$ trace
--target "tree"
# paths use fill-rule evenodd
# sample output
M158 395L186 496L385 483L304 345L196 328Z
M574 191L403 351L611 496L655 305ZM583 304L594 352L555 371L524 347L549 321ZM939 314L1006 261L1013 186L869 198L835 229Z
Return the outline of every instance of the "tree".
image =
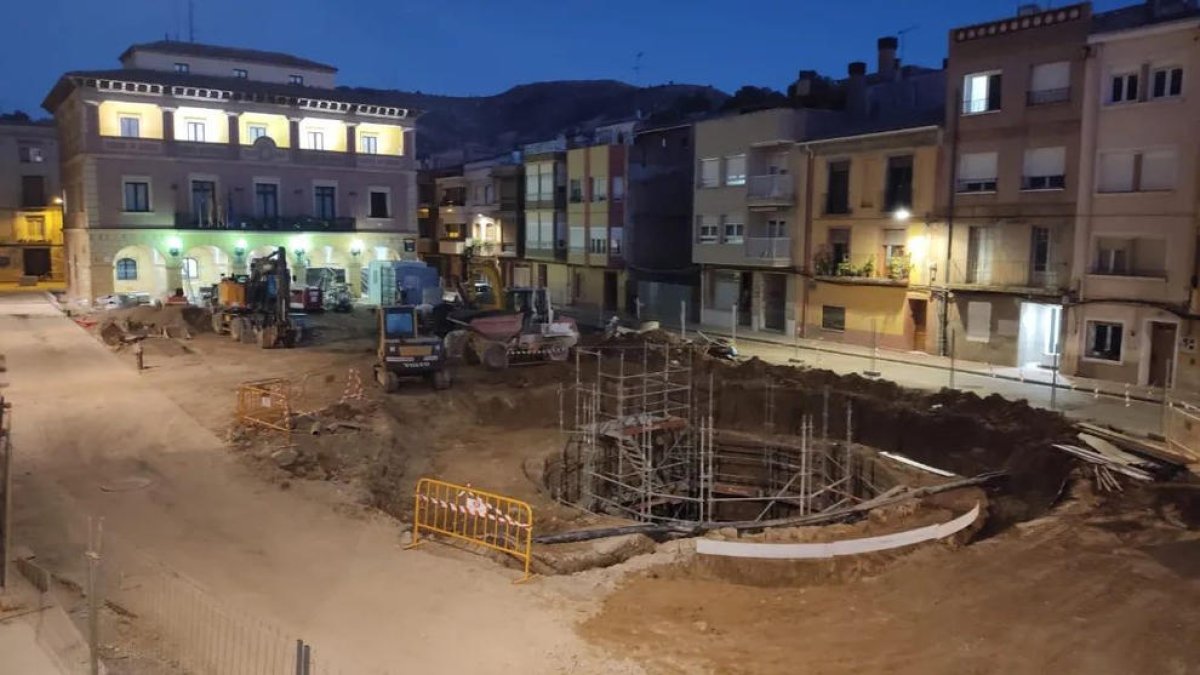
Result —
M787 96L770 88L745 85L738 89L721 107L722 111L738 110L742 112L786 106L788 102Z

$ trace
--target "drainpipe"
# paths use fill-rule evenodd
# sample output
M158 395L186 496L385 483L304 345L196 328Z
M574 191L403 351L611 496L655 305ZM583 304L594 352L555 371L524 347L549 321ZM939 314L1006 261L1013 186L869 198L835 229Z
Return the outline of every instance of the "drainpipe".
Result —
M813 221L814 157L813 149L807 144L800 146L806 154L805 163L805 197L803 235L804 239L802 248L803 256L800 267L799 281L801 285L801 293L800 336L807 338L807 310L808 304Z
M961 101L961 91L955 87L951 107L952 112L951 119L952 124L948 178L948 206L946 216L946 247L945 266L942 273L942 286L941 329L939 339L939 355L946 356L950 348L948 336L950 291L949 284L952 262L952 248L956 199L957 165L959 133L958 131Z

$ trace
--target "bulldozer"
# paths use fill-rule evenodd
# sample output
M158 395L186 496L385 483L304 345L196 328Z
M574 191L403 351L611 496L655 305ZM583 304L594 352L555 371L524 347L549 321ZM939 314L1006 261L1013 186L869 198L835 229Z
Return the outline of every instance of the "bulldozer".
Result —
M290 273L288 268L285 249L281 247L269 255L251 260L249 275L225 278L218 284L212 318L213 332L230 335L235 341L256 343L263 348L293 347L296 343L297 331L289 315L290 305Z
M446 355L442 340L435 335L422 335L420 316L416 306L408 305L379 307L377 361L374 367L376 379L385 392L392 393L398 389L401 378L410 377L426 377L435 389L440 390L448 388L451 382L450 372L446 367Z

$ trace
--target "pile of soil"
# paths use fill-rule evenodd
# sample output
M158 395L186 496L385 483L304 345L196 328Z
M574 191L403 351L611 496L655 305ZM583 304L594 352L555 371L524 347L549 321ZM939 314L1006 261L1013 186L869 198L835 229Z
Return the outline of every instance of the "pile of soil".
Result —
M187 305L165 305L159 306L143 305L137 307L109 310L95 316L96 323L93 328L107 344L113 345L121 342L128 337L142 337L148 335L161 335L165 332L172 337L188 337L212 330L211 315L208 309Z

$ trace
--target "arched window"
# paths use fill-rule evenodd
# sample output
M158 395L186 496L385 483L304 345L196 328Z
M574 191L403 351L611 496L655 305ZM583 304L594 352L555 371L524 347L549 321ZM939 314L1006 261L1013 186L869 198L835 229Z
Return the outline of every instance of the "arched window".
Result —
M183 259L182 272L182 278L189 280L194 280L198 279L198 262L196 258L188 257Z
M132 258L122 258L117 260L115 265L116 271L116 279L126 281L137 280L137 261Z

